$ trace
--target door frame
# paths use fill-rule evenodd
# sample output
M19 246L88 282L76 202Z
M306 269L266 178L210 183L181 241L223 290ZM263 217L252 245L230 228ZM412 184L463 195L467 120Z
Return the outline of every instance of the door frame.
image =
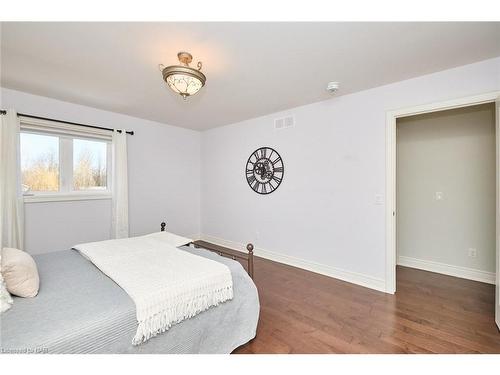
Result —
M390 111L386 112L386 260L385 289L386 293L394 294L396 291L396 266L397 262L396 229L396 143L396 121L399 118L446 110L483 104L488 103L495 103L500 94L500 90L472 96L464 97L446 101L415 106ZM498 242L499 224L497 219L496 227L497 229L497 257L498 255ZM497 218L499 217L499 210L497 201ZM497 133L497 150L499 146ZM497 172L497 181L498 179L498 170Z

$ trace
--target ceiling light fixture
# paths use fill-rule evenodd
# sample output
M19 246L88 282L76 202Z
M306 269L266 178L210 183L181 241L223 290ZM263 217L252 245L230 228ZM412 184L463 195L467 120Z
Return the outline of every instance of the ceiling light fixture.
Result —
M201 72L202 64L201 60L197 64L197 69L193 68L189 66L193 58L191 54L187 52L179 52L177 55L181 65L174 65L165 67L161 63L159 66L165 81L172 90L182 96L184 100L189 96L191 96L195 94L205 85L206 79L205 75Z

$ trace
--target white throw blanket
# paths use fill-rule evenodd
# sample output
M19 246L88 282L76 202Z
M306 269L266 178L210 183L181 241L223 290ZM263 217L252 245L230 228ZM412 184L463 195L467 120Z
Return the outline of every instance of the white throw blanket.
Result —
M125 290L135 303L138 328L132 343L137 345L169 329L172 325L232 298L233 294L232 276L228 267L218 262L194 255L176 248L169 244L166 237L160 233L138 237L81 244L74 247L121 287Z

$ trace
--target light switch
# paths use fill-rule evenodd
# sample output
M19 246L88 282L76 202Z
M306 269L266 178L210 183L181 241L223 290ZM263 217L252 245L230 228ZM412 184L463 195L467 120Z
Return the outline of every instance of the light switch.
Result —
M438 201L443 200L444 198L444 193L442 192L436 192L435 195L435 200Z
M382 205L384 203L383 200L383 195L379 194L375 194L375 204L378 205Z

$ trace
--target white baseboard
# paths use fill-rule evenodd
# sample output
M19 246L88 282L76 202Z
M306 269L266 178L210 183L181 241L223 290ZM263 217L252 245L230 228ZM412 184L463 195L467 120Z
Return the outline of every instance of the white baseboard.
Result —
M254 254L260 257L306 270L341 280L379 291L386 292L385 285L385 280L354 272L345 270L311 261L260 248L254 247ZM201 239L210 242L245 252L246 244L234 242L208 235L201 235Z
M419 269L423 270L447 275L467 279L491 284L495 284L495 273L464 267L463 267L442 263L403 256L398 256L398 265Z

